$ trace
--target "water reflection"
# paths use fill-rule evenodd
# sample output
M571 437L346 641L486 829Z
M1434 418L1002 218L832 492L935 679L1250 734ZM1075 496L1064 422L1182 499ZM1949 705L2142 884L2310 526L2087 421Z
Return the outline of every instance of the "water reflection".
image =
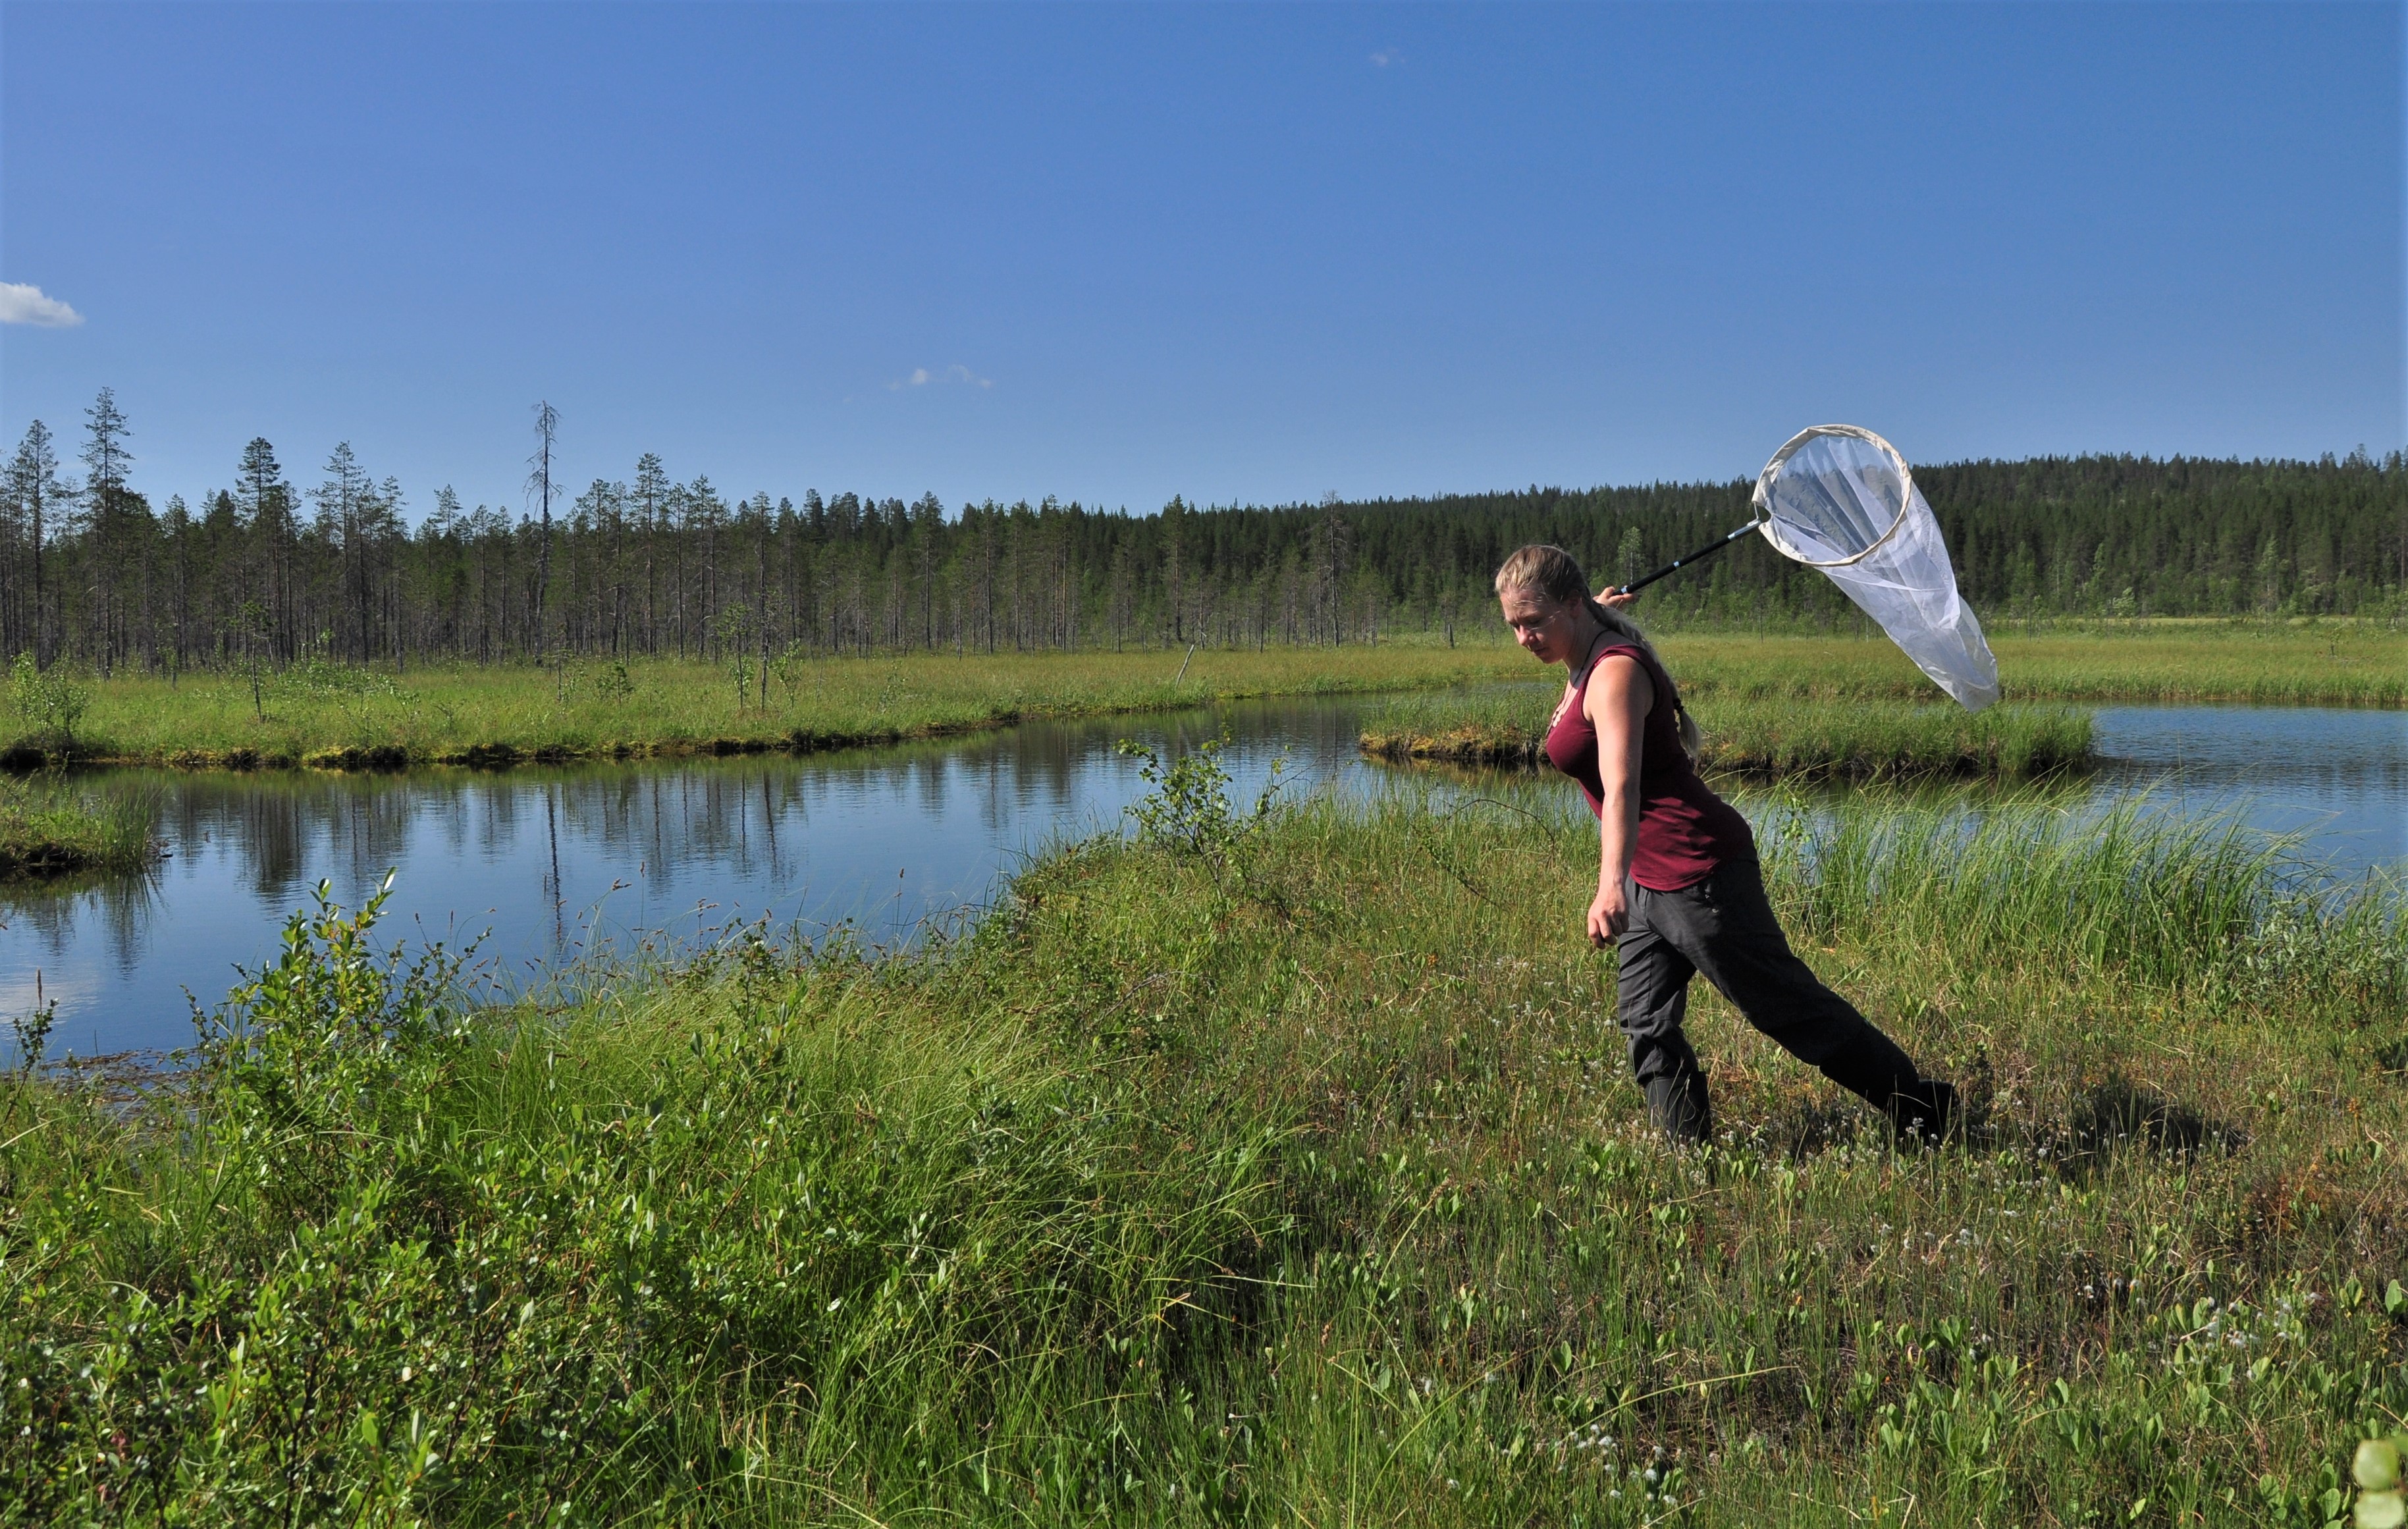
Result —
M118 773L113 787L159 791L170 859L144 875L0 897L0 1012L25 1012L36 985L60 1004L53 1047L83 1054L189 1042L188 991L213 1004L245 965L269 958L280 922L325 878L342 903L356 904L394 870L391 933L452 940L491 930L482 950L504 977L531 982L579 956L765 917L816 927L850 921L870 940L907 938L924 921L982 903L1020 859L1051 840L1113 824L1142 788L1136 762L1112 751L1123 736L1176 752L1227 731L1235 789L1248 801L1283 752L1300 781L1358 790L1391 777L1354 759L1362 703L1339 700L1249 704L1209 712L1026 726L1006 733L844 754L393 777ZM2170 811L2240 807L2258 825L2304 833L2343 869L2408 861L2408 714L2228 708L2114 708L2100 714L2106 771L2072 791L2100 797L2146 784ZM1543 811L1572 810L1562 788L1527 782L1506 789Z
M1353 771L1358 708L1348 704L1256 704L1192 714L1026 726L1006 734L800 759L773 755L673 764L350 777L282 772L246 776L121 771L112 786L160 791L168 861L146 874L65 888L0 893L0 1013L30 1008L36 979L60 1008L52 1047L83 1054L187 1044L191 993L213 1004L236 979L236 965L257 965L273 952L278 926L322 878L341 903L356 905L394 871L388 931L454 943L484 934L481 952L502 979L533 982L570 960L760 918L817 928L850 921L871 941L908 939L924 922L986 900L1001 875L1050 839L1112 824L1142 788L1136 763L1112 751L1123 736L1174 752L1228 732L1230 772L1250 794L1283 752L1303 778L1326 779Z

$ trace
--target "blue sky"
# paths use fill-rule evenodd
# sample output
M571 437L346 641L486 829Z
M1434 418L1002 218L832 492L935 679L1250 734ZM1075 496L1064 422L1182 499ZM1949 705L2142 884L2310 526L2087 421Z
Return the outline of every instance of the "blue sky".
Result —
M424 510L437 486L518 507L534 401L560 408L566 475L625 477L645 450L726 490L1068 498L1149 510L1166 500L1262 501L1747 475L1797 427L1835 419L1872 425L1917 461L2092 450L2296 456L2403 444L2403 30L2401 6L1354 7L7 5L0 14L1 315L80 319L0 324L0 433L39 417L70 436L97 387L110 384L136 428L134 483L158 501L229 483L242 442L264 434L305 485L339 438Z

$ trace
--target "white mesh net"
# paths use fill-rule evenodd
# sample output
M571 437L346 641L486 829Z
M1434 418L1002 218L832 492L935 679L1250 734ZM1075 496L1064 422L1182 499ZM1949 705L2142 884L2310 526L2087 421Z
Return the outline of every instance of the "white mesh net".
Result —
M1821 569L1891 637L1925 674L1968 709L1979 710L2000 698L1997 665L1976 618L1961 598L1940 529L1900 455L1876 434L1850 425L1826 425L1804 431L1783 447L1763 470L1755 493L1762 535L1785 556Z

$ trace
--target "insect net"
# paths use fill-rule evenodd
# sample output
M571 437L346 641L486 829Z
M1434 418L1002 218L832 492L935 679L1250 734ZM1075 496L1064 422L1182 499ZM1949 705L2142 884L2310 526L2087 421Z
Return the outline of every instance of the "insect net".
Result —
M1979 711L2000 696L1997 666L1975 615L1961 598L1940 528L1898 450L1873 432L1848 425L1823 425L1802 432L1781 448L1762 472L1754 493L1761 533L1783 555L1825 572L1935 682L1967 708Z

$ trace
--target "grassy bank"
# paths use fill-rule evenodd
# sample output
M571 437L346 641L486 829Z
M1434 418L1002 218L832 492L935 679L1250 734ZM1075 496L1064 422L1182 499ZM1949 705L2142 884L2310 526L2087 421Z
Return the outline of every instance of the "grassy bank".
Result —
M2244 702L2271 705L2408 707L2408 633L2382 626L2343 623L2263 625L2200 622L2138 622L2065 633L1995 632L1990 637L2009 700L2071 702ZM1939 694L1894 646L1879 638L1757 637L1736 634L1672 633L1660 644L1670 670L1688 694L1742 698L1933 699Z
M522 668L453 668L401 674L314 663L265 678L256 697L247 677L194 676L176 685L148 677L80 681L73 747L62 748L56 722L27 723L0 760L20 768L66 755L84 762L229 767L391 768L431 762L490 766L519 762L854 746L999 726L1023 719L1165 709L1245 696L1366 693L1533 677L1537 666L1500 640L1450 648L1414 641L1341 649L859 658L798 663L747 680L742 707L729 668L699 663L575 664L557 673ZM1996 643L2010 698L2025 700L2240 700L2382 706L2408 705L2408 637L2375 627L2244 627L2144 622L2132 631L2000 637ZM1672 634L1663 648L1691 698L1770 702L1784 699L1932 701L1938 693L1887 641L1873 639Z
M127 871L140 868L154 857L155 801L146 793L88 793L49 779L0 779L0 879L41 879L81 871Z
M1771 883L1802 950L1929 1064L1966 1084L1974 1127L1959 1146L1908 1155L1700 989L1692 1024L1716 1084L1722 1144L1674 1156L1647 1137L1610 1018L1612 966L1575 937L1595 848L1584 823L1498 807L1312 806L1260 829L1231 820L1192 767L1158 803L1159 844L1092 843L1043 860L966 940L899 957L743 943L562 1016L468 1014L376 961L346 920L301 927L176 1107L121 1117L44 1081L0 1093L0 1517L236 1522L1826 1524L2322 1523L2341 1509L2351 1436L2408 1408L2408 1223L2399 1198L2408 944L2394 896L2288 897L2280 856L2236 835L2008 806L1970 825L1950 809L1862 802L1766 836Z
M2003 705L1971 714L1953 705L1858 698L1844 702L1741 698L1716 693L1698 698L1691 708L1701 733L1700 764L1708 771L1756 778L1896 781L1946 778L2019 779L2084 767L2090 760L2092 729L2089 717L2064 707ZM1562 688L1551 683L1410 695L1382 704L1365 718L1359 747L1377 758L1521 768L1540 766L1544 730Z
M465 667L399 674L316 664L266 679L256 702L247 678L189 677L176 687L151 677L85 682L90 700L77 733L76 757L86 762L216 767L392 768L412 764L506 764L518 762L848 747L992 728L1025 719L1162 710L1248 696L1332 694L1393 691L1502 677L1527 660L1510 648L1385 645L1371 649L1001 655L922 655L813 661L768 677L766 707L758 674L750 679L740 708L733 676L724 665L672 662L569 665L564 672ZM58 750L27 738L16 752L29 761Z

